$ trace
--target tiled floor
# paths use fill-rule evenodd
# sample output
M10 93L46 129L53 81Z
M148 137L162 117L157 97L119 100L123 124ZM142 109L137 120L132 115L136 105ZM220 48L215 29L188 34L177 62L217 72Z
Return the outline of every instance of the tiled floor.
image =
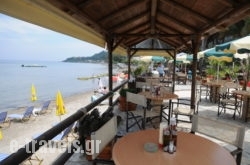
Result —
M246 123L237 118L234 121L232 118L232 114L225 114L219 117L217 117L217 104L211 103L202 96L202 99L199 106L199 115L202 115L217 119L232 123L235 123L240 125L244 125L246 129L244 142L243 149L242 161L241 165L250 165L250 122ZM93 163L88 161L85 158L82 154L74 154L68 161L66 164L69 165L84 165L88 165ZM189 85L176 85L175 91L177 92L174 92L180 96L178 97L190 97L190 92L191 86ZM122 124L118 127L119 129L118 134L123 135L121 134L125 134L125 124L123 121ZM190 128L191 124L183 123L179 123L178 122L179 126L187 128L187 130ZM134 128L135 131L138 128Z

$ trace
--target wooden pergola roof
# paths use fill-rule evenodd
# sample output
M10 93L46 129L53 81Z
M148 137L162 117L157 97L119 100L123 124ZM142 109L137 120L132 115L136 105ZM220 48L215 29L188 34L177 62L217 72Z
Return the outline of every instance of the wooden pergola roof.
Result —
M162 49L162 56L167 52L171 54L168 50L175 50L178 52L185 50L192 51L192 41L196 36L205 37L215 33L225 28L250 15L250 0L41 0L34 0L30 1L24 0L2 0L0 3L0 12L53 30L58 32L63 33L99 46L106 47L107 40L113 40L113 46L117 53L127 53L128 49L133 50L140 45L140 50L146 50L151 49L150 53L140 52L144 55L154 55L156 49L159 55ZM148 42L142 48L142 44L147 41L152 41Z

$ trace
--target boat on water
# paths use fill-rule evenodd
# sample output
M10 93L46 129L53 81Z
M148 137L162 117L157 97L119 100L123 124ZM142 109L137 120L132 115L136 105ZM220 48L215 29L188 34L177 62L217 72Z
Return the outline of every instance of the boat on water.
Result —
M26 65L22 64L21 67L48 67L44 65L33 64L29 65Z

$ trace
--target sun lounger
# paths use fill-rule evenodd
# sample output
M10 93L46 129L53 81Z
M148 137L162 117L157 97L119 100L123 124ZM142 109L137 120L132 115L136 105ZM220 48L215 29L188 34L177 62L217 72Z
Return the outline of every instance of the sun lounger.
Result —
M74 122L74 123L70 125L70 126L65 129L59 134L52 139L51 138L50 142L58 144L58 143L66 141L67 143L68 141L68 137L69 137L72 132L73 134L73 130L76 126L77 122ZM35 139L41 135L43 133L39 133L34 135L33 134L32 139ZM72 135L73 138L76 138L74 137L76 136Z
M67 139L72 130L76 123L71 124L69 127L68 127L61 133L54 137L51 141L56 142L62 142L66 137L66 141L68 141L68 139Z
M46 112L48 109L51 102L50 100L46 101L45 101L42 106L43 107L35 108L34 107L33 114L34 116L46 113Z
M7 117L7 112L1 112L0 115L0 128L6 124L7 123L8 128L10 125L10 121Z
M30 106L30 108L29 106L23 114L12 114L8 115L8 119L13 120L18 120L23 121L27 120L31 117L34 107L35 106Z

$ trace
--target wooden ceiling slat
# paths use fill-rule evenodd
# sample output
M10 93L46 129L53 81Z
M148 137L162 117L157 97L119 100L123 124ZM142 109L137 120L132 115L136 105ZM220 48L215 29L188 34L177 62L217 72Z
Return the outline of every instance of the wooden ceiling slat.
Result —
M120 9L110 13L108 15L104 16L100 19L98 19L98 22L105 22L109 20L122 14L123 13L124 13L130 10L132 8L130 7L135 7L140 5L146 2L144 1L146 0L137 0L132 3L121 8Z
M151 3L151 19L150 17L151 21L151 24L150 22L151 26L151 34L155 34L156 28L155 30L156 24L155 25L156 21L156 13L158 4L158 0L152 0Z
M122 34L133 33L134 30L135 32L135 30L143 28L143 29L147 29L149 26L148 22L144 22L146 23L140 24L139 25L129 28L131 29L126 29L126 31L123 31L119 33L115 33L118 34Z
M144 18L146 14L147 15L149 16L147 11L142 13L141 14L131 18L123 22L118 23L118 24L111 27L109 27L109 30L113 32L117 31L117 29L118 29L125 26L133 24L136 20L141 19L143 16Z
M195 28L190 26L183 22L167 14L160 11L159 10L158 14L161 15L167 19L175 23L175 24L179 24L178 25L183 27L193 32L196 32L198 30L196 29Z
M73 4L68 0L61 0L69 9L69 10L73 11L73 13L77 15L77 17L81 19L85 22L88 22L89 25L93 27L98 31L99 31L104 34L107 34L107 31L103 30L105 29L101 27L98 23L94 21L85 14L80 10Z
M197 12L193 11L192 9L188 8L181 4L177 2L170 0L161 0L161 1L170 5L173 7L177 8L179 10L191 15L193 17L195 17L201 20L201 21L209 23L209 24L213 22L213 21Z
M221 18L215 21L213 21L215 22L209 25L205 28L200 31L200 33L208 33L206 32L213 28L219 25L228 20L230 20L237 15L241 15L239 14L245 11L250 9L250 2L249 2L247 3L246 3L239 5L237 9L234 10L226 15L225 15ZM235 23L234 21L232 24ZM219 31L218 29L217 31Z

